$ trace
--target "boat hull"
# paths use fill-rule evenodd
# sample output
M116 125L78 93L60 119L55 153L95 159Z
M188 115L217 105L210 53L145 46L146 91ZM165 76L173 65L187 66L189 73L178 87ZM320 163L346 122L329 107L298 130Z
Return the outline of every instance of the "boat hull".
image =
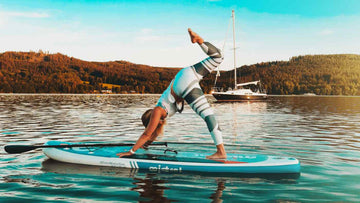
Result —
M262 95L239 95L235 94L217 93L213 93L212 95L214 96L217 101L241 101L258 100L265 100L267 99L267 95L266 94Z

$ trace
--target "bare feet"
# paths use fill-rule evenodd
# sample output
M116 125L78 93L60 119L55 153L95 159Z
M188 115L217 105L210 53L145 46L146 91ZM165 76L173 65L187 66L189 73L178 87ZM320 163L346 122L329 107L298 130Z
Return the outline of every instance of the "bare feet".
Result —
M206 159L226 159L227 158L226 154L224 155L217 152L216 153L212 154L214 155L206 156Z
M191 38L191 42L194 43L202 44L204 41L198 34L194 32L189 28L188 27L188 31Z
M205 157L208 159L226 159L227 157L224 147L224 145L222 144L220 144L216 146L217 150L217 152L212 155Z

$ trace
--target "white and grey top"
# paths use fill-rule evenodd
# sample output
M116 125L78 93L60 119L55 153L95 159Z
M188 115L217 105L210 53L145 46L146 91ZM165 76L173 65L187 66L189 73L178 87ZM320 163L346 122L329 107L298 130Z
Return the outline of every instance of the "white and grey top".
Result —
M177 111L177 109L175 99L171 92L172 81L168 87L163 93L159 99L156 105L161 107L167 112L167 116L170 117L174 115Z

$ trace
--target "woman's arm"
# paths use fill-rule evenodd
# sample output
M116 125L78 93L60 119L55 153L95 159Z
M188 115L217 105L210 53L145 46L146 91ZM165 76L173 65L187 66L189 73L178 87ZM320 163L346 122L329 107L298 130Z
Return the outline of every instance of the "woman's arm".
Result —
M142 148L147 150L149 146L150 145L156 140L158 136L163 134L163 128L165 124L165 120L164 119L160 119L159 124L155 131L152 134L150 138L142 147Z
M159 107L155 107L151 115L149 124L148 125L143 133L139 138L131 150L134 152L141 147L151 138L153 133L159 125L160 119L166 116L166 112L163 108ZM133 154L133 153L129 151L129 152L120 153L116 154L120 157L125 156L129 156Z

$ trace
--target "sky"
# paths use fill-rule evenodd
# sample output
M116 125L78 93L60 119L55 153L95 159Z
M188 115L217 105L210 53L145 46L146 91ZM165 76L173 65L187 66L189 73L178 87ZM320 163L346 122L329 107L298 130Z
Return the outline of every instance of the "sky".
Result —
M96 0L78 1L72 0L50 1L38 0L34 1L24 0L0 0L0 52L11 51L47 51L51 53L60 53L87 61L105 61L126 60L134 63L165 67L184 67L194 64L206 57L199 46L191 43L186 28L191 28L205 39L223 50L225 60L220 68L227 71L233 67L233 49L231 19L231 11L235 10L236 60L236 66L279 60L288 60L294 56L312 54L360 54L360 0L161 0L150 0L146 1L134 0Z

